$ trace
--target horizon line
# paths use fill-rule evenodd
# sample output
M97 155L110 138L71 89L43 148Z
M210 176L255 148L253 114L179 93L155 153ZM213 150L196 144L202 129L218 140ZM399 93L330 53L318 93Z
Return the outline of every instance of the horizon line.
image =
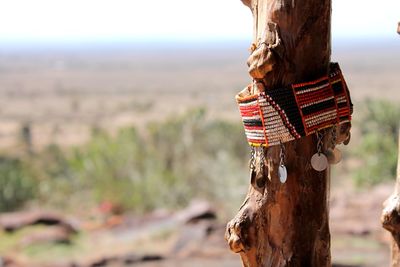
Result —
M142 46L140 45L153 46L163 45L167 47L180 45L184 46L189 45L195 46L200 45L208 45L225 44L229 42L233 44L250 43L252 39L243 37L207 38L94 38L72 39L32 39L28 38L24 39L0 39L0 48L24 48L29 47L33 48L48 47L75 47L96 46L131 45ZM342 45L346 44L351 45L356 45L362 43L366 44L383 43L393 43L400 40L397 33L392 36L385 36L385 38L372 36L357 37L341 36L332 38L332 45Z

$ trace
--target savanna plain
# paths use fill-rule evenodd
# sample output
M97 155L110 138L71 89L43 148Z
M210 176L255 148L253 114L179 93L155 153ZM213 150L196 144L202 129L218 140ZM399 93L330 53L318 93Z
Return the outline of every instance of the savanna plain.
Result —
M205 43L139 43L0 46L0 266L191 266L241 266L239 257L231 253L223 239L225 223L233 216L244 198L249 181L248 172L249 147L246 143L234 95L250 82L245 62L248 55L248 43L241 41ZM397 158L397 141L400 113L400 41L343 41L333 44L332 61L340 62L354 101L352 136L349 146L339 146L344 156L340 164L332 166L330 207L330 223L332 239L332 258L335 266L389 266L390 237L380 226L382 203L393 192Z

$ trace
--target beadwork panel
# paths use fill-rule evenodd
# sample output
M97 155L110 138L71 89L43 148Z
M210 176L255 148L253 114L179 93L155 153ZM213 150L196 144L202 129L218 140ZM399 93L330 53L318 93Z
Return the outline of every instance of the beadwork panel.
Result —
M251 84L236 96L243 122L246 136L250 145L255 146L269 146L276 145L297 139L312 134L321 129L329 127L338 124L351 121L352 105L348 89L338 64L333 62L330 67L330 72L328 76L310 82L295 84L288 88L267 89L263 92L255 94L249 94L254 91Z

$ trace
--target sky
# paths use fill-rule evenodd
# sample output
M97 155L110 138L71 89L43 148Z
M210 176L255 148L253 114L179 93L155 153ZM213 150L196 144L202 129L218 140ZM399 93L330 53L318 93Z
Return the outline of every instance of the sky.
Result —
M144 40L154 39L177 40L198 40L251 39L252 29L252 17L249 9L242 4L240 0L93 0L0 0L0 42L46 42L81 41ZM333 17L332 22L333 38L395 38L397 22L400 21L400 0L333 0Z

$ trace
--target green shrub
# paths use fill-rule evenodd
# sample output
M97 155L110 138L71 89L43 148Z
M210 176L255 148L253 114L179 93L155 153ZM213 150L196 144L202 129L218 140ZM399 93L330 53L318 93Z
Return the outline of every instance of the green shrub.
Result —
M398 133L400 118L400 106L384 100L367 100L360 108L356 122L359 131L361 136L361 141L359 145L355 150L355 154L362 162L362 167L358 168L355 174L355 179L358 185L372 185L390 179L394 179L396 174L397 152Z
M114 136L99 129L93 132L93 136L86 144L65 152L55 147L50 147L38 157L42 160L35 164L43 170L42 177L48 177L41 181L41 199L46 203L51 203L63 208L74 203L94 204L104 202L111 203L120 210L132 210L136 212L143 212L158 208L175 208L184 206L194 198L206 198L230 205L238 205L245 191L243 187L246 183L248 148L245 141L241 124L207 119L204 109L196 109L179 116L168 118L164 121L150 123L145 131L140 134L133 128L122 128Z
M132 128L127 128L119 131L115 137L103 131L96 131L90 141L86 144L78 148L75 148L69 157L68 161L71 177L76 180L74 184L74 192L89 194L97 202L107 201L112 203L120 208L127 209L134 207L139 206L138 200L132 195L141 182L143 166L143 160L146 156L141 152L146 152L141 149L142 144L136 130Z
M4 157L0 157L0 212L15 210L25 203L26 201L31 199L35 195L36 189L36 183L34 177L32 177L28 168L21 160L17 159Z
M170 189L160 192L157 206L162 206L164 200L175 206L182 206L188 203L192 198L199 197L210 199L225 205L235 204L239 203L242 197L243 188L247 182L246 178L247 170L246 166L248 154L248 149L243 133L243 129L240 123L233 123L217 120L206 120L203 108L190 111L182 116L169 119L162 123L154 123L149 126L149 141L154 169L151 177L165 177L165 179L156 179L163 182L162 186Z
M158 208L176 208L183 207L194 198L206 198L220 204L224 208L236 207L243 198L247 184L247 165L249 151L240 122L235 123L207 118L205 110L200 108L189 111L185 114L150 123L146 129L139 131L131 127L121 129L115 134L111 134L98 128L94 129L90 140L81 146L62 150L57 145L50 145L41 152L12 161L5 161L0 170L5 184L3 196L9 202L3 202L10 210L34 196L39 203L61 209L68 209L76 210L77 205L82 210L107 202L119 211L130 210L139 213Z

